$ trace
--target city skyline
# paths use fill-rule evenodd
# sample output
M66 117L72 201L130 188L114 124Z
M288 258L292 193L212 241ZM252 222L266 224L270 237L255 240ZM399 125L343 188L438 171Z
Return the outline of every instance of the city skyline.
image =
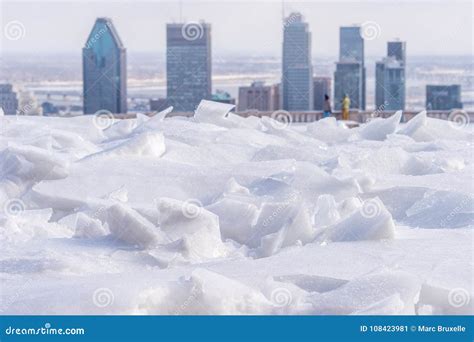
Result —
M121 34L123 40L129 51L144 52L148 51L165 52L166 33L162 23L198 21L203 19L214 27L213 47L216 54L248 54L281 55L282 10L281 3L273 1L261 1L253 4L243 1L230 3L203 2L191 3L183 0L183 15L179 14L179 5L177 1L142 2L143 6L131 8L129 4L112 2L90 2L86 11L78 0L67 3L29 2L15 2L7 1L2 3L2 27L13 21L21 22L25 31L22 39L11 41L2 36L2 53L19 53L74 52L82 36L86 34L96 17L111 17ZM367 25L367 33L372 35L366 47L366 56L383 55L386 41L399 37L410 45L410 55L466 55L472 53L471 4L463 1L448 2L382 3L363 2L359 3L333 3L319 1L315 3L303 2L293 2L285 4L285 15L297 10L301 12L312 29L313 43L312 55L335 56L339 48L337 38L339 27L358 23ZM439 25L440 21L449 16L451 25ZM39 6L44 14L39 21L35 14ZM72 16L63 15L72 11L78 15ZM367 16L367 6L371 14ZM244 20L246 25L238 24ZM237 24L240 30L235 30ZM49 25L44 22L55 23Z

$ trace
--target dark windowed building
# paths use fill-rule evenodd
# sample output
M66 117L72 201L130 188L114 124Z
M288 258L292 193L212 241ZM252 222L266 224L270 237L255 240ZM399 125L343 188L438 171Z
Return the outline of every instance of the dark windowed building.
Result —
M323 110L324 103L325 99L325 95L331 96L331 78L329 77L314 77L313 80L313 96L314 104L313 109L316 110Z
M13 91L13 86L10 84L0 84L0 106L3 110L5 115L13 115L17 114L18 106L18 100L16 92Z
M430 110L445 110L460 109L464 106L461 101L461 85L426 85L426 108Z
M211 25L203 22L195 23L192 22L184 24L180 23L176 24L167 24L167 99L174 108L175 111L184 112L191 112L195 110L202 99L211 100L212 95L212 83L211 34Z

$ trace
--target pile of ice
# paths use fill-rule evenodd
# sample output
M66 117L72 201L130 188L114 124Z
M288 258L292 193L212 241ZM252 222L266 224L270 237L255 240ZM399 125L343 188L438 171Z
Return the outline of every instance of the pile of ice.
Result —
M203 101L192 118L168 117L169 109L150 118L140 114L136 119L121 120L94 116L64 118L0 116L0 274L2 285L0 308L1 313L175 314L473 314L473 269L472 260L474 207L472 169L472 130L427 117L424 111L404 125L401 111L386 119L377 118L352 130L330 117L304 126L286 124L269 118L243 118L230 112L232 106Z

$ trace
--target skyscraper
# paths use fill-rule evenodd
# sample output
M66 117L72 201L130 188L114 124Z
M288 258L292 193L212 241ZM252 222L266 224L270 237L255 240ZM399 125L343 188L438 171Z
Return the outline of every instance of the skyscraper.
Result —
M341 110L342 106L342 101L345 95L346 95L351 99L350 108L359 109L363 109L362 98L363 100L363 80L361 66L360 62L342 61L337 63L336 64L336 70L334 76L334 87L335 91L334 98L334 108L337 110Z
M340 27L340 37L339 61L336 65L335 79L334 106L337 109L341 109L341 101L346 94L351 98L351 108L365 110L366 104L366 71L364 61L364 40L361 34L361 30L360 26L349 26L347 27Z
M184 24L167 24L167 99L174 107L176 111L189 112L195 110L202 99L211 99L212 86L211 71L212 66L211 59L211 25L203 22L196 23L192 22Z
M324 96L326 95L330 96L331 94L331 78L329 77L314 77L313 80L313 92L314 104L313 109L316 110L323 110L323 107L325 99Z
M3 110L5 115L13 115L17 114L18 106L18 100L16 92L13 91L13 86L10 84L0 84L0 106Z
M376 75L375 98L375 105L378 110L403 110L405 107L405 75L406 53L406 46L405 42L397 41L387 42L387 56L383 60L376 63Z
M340 27L339 37L340 41L339 54L339 61L354 60L363 64L364 64L364 40L361 35L361 30L360 26L348 26L346 27Z
M303 21L303 16L299 13L292 13L285 19L284 28L282 76L282 109L290 111L294 110L303 111L310 111L313 107L313 86L311 56L311 34L309 30L308 24Z
M279 109L278 85L265 85L264 82L260 82L256 81L258 82L254 82L249 86L239 87L238 110L241 112L249 110L268 111L273 111Z
M402 65L405 65L406 61L406 42L402 41L397 40L393 41L389 41L387 44L387 57L394 57L394 58L402 63Z
M92 114L102 110L106 110L115 113L127 113L127 102L126 51L110 18L98 18L95 23L91 32L83 49L83 82L84 114Z
M460 109L464 106L461 101L461 85L426 85L426 108L432 110L443 110Z

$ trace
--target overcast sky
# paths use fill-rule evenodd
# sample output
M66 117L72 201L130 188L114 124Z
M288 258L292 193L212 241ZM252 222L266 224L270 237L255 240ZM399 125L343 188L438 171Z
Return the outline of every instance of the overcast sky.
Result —
M390 0L368 1L288 1L284 2L287 16L291 11L300 11L308 22L313 36L313 56L337 56L339 26L370 22L376 32L374 39L366 42L366 54L372 56L385 55L386 41L397 37L407 41L407 54L412 55L468 55L473 53L473 10L471 1L400 1ZM0 0L2 35L2 51L40 53L79 52L84 43L97 16L106 16L112 19L129 53L148 51L164 52L166 46L165 37L165 23L180 21L180 0L161 1L157 0L103 1L38 1ZM282 6L280 0L201 1L182 0L182 21L195 21L203 19L212 24L212 48L214 54L221 55L233 53L280 56L282 36ZM13 21L22 23L24 32L18 40L5 39L6 26Z

